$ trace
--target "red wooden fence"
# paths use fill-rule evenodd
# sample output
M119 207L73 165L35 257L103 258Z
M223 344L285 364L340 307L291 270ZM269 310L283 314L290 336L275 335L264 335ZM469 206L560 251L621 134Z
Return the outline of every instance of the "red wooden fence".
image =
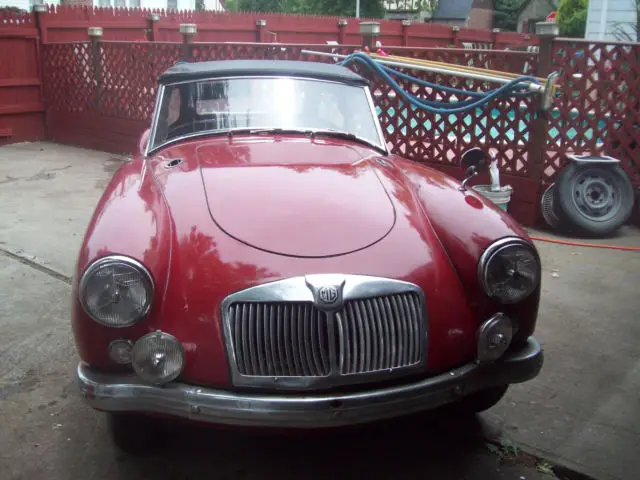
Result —
M44 106L42 98L38 34L38 30L31 14L18 14L0 10L0 145L7 143L30 140L36 140L44 138L43 122L44 118Z
M105 41L118 40L181 41L179 27L180 23L195 23L199 26L196 41L207 42L267 42L316 44L337 41L342 44L358 44L362 41L359 32L359 22L367 19L243 12L238 13L203 11L171 11L139 9L64 6L49 6L47 12L38 14L44 42L88 41L87 28L91 26L103 27ZM538 40L534 35L461 28L447 25L419 23L407 25L395 20L375 20L381 23L381 42L385 45L399 45L416 47L439 46L461 47L464 42L479 42L493 45L497 50L508 46L523 46L537 44Z
M157 45L152 49L160 53L173 47L161 47L157 42L177 42L182 40L178 26L183 23L194 23L198 24L197 42L231 42L236 44L244 42L315 44L333 40L343 44L360 44L359 20L322 16L300 16L279 14L172 11L117 8L101 8L65 5L45 7L43 11L28 13L15 13L16 10L0 9L0 143L40 139L43 135L43 107L40 51L42 45L63 42L85 42L89 40L88 27L103 27L103 41L154 41ZM508 45L518 47L538 43L536 36L458 28L445 25L421 24L404 25L397 21L380 20L382 33L380 39L384 45L425 46L461 46L465 42L481 42L500 48ZM70 75L75 66L66 65L66 71L57 71L56 75ZM49 88L49 100L55 103L53 92ZM49 68L57 61L48 57Z

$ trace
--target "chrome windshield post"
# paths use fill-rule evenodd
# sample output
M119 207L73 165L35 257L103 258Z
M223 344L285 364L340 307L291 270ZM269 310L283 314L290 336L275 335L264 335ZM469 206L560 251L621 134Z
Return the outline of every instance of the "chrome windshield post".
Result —
M159 85L159 88L154 109L152 119L150 130L149 138L147 144L145 148L145 157L148 156L152 146L155 145L156 134L157 130L157 125L159 117L163 99L165 89L165 85Z
M378 115L376 112L376 110L371 91L369 87L362 87L365 89L366 95L368 101L372 116L373 116L377 132L381 147L385 151L387 155L390 153L384 136Z

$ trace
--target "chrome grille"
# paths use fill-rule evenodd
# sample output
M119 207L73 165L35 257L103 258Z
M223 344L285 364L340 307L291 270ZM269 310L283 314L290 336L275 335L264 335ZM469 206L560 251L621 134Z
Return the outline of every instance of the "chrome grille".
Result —
M312 377L323 377L328 375L330 371L328 334L326 318L325 314L309 303L238 303L230 306L229 315L232 338L238 371L241 375L274 377L289 376Z
M336 314L338 336L339 370L341 375L360 374L411 366L420 363L423 354L424 340L420 300L416 294L407 293L347 302L342 310Z
M224 338L229 358L229 365L234 385L284 389L310 389L369 382L412 373L424 368L427 357L427 318L424 294L416 284L396 280L357 275L318 274L284 279L259 285L229 295L222 303Z

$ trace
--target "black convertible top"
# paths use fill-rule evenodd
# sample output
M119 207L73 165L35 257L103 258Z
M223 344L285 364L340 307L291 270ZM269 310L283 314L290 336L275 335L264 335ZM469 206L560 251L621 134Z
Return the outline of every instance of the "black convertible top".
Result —
M177 63L159 76L159 83L165 84L184 81L236 76L288 76L314 78L325 80L329 80L356 85L368 85L367 80L345 67L333 64L305 61L269 60L223 60L217 61L195 62L191 63L183 62Z

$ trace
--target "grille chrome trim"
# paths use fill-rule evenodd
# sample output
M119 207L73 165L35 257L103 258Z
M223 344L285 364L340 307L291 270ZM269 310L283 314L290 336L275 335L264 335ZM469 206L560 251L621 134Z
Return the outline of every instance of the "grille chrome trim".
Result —
M419 371L427 362L427 317L424 293L416 284L372 276L320 274L291 278L264 284L231 294L222 302L221 310L225 344L233 386L279 389L324 389L336 386L378 381ZM335 286L340 296L334 303L323 302L319 293L324 286Z
M237 363L236 367L239 374L245 376L267 376L278 377L289 376L322 377L329 375L330 371L327 337L327 325L323 313L306 303L276 304L235 303L229 306L229 322ZM255 339L255 345L249 344Z
M354 300L347 303L344 310L336 314L340 354L339 369L340 375L350 375L369 374L382 371L411 367L421 362L421 350L417 344L419 340L423 322L416 309L411 310L410 305L419 304L419 299L410 292L363 300ZM366 315L367 310L373 311L372 305L377 305L376 315ZM388 345L394 350L387 349ZM400 307L404 304L406 309Z

